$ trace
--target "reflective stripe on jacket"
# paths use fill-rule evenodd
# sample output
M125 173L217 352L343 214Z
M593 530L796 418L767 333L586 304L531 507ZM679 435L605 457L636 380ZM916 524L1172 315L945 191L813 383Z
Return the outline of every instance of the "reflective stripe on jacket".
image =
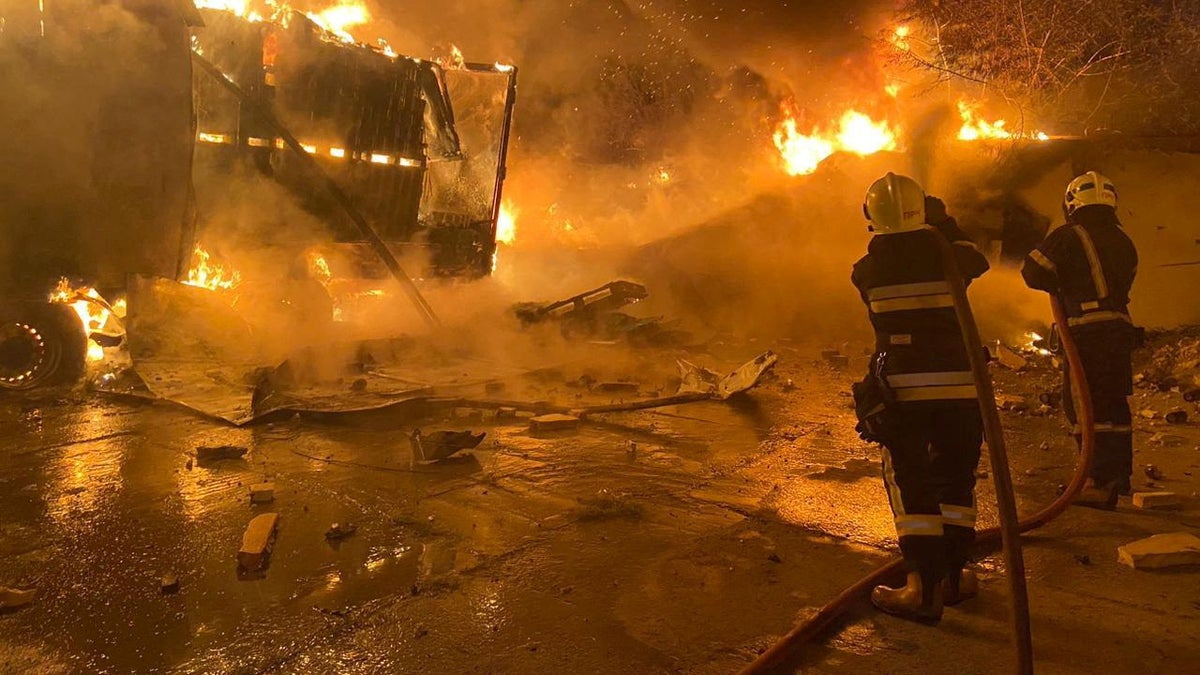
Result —
M931 226L919 230L876 235L869 245L868 254L855 265L852 279L869 311L869 317L876 333L876 353L883 361L883 373L899 402L974 400L977 395L957 318L949 285L945 277L937 234ZM987 260L951 218L937 227L951 242L962 273L967 280L975 279L988 269Z
M1077 211L1072 221L1052 231L1038 247L1027 256L1022 271L1026 283L1032 288L1048 292L1060 297L1071 327L1117 322L1132 324L1128 311L1129 295L1137 272L1138 256L1134 244L1124 231L1111 209L1086 207Z

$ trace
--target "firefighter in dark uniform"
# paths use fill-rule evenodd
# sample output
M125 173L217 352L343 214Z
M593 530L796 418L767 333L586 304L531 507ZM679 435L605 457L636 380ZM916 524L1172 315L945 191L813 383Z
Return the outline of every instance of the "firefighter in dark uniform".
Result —
M974 496L975 472L980 456L983 432L977 393L944 269L939 235L948 238L965 280L975 279L989 269L988 261L946 213L944 203L927 195L914 179L889 173L870 187L864 208L874 234L866 255L854 267L852 280L867 305L876 336L876 348L868 378L854 388L864 438L883 445L883 473L907 572L907 584L901 588L876 587L871 601L884 612L933 624L942 616L943 604L954 604L977 593L978 579L965 567L973 540L976 516Z
M1129 296L1136 275L1138 258L1135 246L1123 230L1116 214L1117 193L1112 181L1093 170L1070 182L1063 202L1066 224L1051 231L1044 241L1026 257L1022 272L1028 286L1057 296L1068 318L1068 326L1057 328L1070 331L1079 349L1095 414L1096 453L1089 483L1076 503L1108 509L1115 508L1119 494L1129 494L1132 469L1132 419L1128 399L1132 392L1132 353L1139 338L1128 311ZM1071 395L1070 379L1064 366L1064 405L1068 419L1075 427L1076 440L1081 441L1081 431Z

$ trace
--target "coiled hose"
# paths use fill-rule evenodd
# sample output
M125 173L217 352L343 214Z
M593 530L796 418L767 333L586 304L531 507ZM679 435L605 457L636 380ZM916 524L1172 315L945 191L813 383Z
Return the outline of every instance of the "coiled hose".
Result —
M1095 423L1093 405L1076 343L1067 328L1067 317L1058 299L1051 295L1051 307L1055 323L1060 327L1061 346L1066 357L1082 433L1081 453L1075 472L1065 491L1057 498L1033 514L1020 520L1017 528L1020 534L1035 530L1054 520L1068 508L1087 482L1094 456L1095 440ZM740 675L756 675L777 672L798 657L805 646L819 637L855 602L867 596L875 586L898 578L904 561L897 559L883 565L840 593L806 621L796 626L742 671ZM979 552L993 549L1002 540L1002 528L996 527L977 532L976 545ZM1026 672L1032 672L1031 654L1018 654L1017 665ZM1017 651L1024 649L1018 636ZM957 273L957 265L946 265L954 270L947 270ZM994 408L994 400L989 397L987 402ZM989 438L989 450L994 450Z

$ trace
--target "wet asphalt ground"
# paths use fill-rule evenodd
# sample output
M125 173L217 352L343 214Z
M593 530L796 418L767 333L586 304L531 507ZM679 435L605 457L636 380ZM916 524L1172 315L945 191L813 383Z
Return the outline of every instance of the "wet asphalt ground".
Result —
M892 521L879 477L878 451L855 437L847 392L863 361L841 371L821 361L816 350L781 344L777 376L743 399L602 416L576 430L534 435L525 420L343 418L316 420L300 417L238 430L174 407L65 391L0 399L0 586L38 589L33 604L0 614L0 672L69 673L542 673L730 673L745 665L793 624L894 553ZM1141 467L1151 462L1165 475L1155 485L1187 497L1183 509L1139 512L1125 500L1115 515L1073 507L1061 519L1026 539L1035 643L1040 673L1187 673L1200 664L1200 569L1142 573L1117 565L1116 546L1158 532L1200 531L1200 427L1138 418L1136 488L1147 489ZM879 615L862 602L824 643L807 650L795 666L807 672L990 673L1011 670L1003 566L993 555L982 559L983 595L930 629ZM1050 500L1070 475L1075 451L1060 414L1003 413L1022 511ZM416 426L488 431L483 446L449 462L414 464L407 434ZM281 514L277 542L264 575L239 574L235 556L248 520L265 511ZM1054 387L1055 374L1047 367L1020 374L996 371L1000 392L1030 398ZM248 447L245 458L200 465L194 459L196 446L223 444ZM1182 407L1178 394L1139 392L1134 409ZM277 484L273 504L251 505L247 486L267 479ZM651 389L668 386L670 368L627 372ZM358 533L338 543L323 536L332 523L354 523ZM994 522L990 482L982 479L979 495L985 525ZM178 576L178 593L162 592L163 575ZM548 398L573 395L560 384L544 385ZM734 364L759 350L748 345L725 359Z

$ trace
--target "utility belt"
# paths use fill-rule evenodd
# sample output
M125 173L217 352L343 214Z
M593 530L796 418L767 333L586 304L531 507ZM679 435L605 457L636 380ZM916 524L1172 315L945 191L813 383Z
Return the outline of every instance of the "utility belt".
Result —
M978 400L978 392L972 372L968 370L883 374L888 354L881 353L876 356L866 377L852 386L858 423L856 429L865 441L883 443L894 438L904 416L903 407L910 404L934 403L974 402Z
M868 372L863 380L852 385L852 391L857 419L856 431L864 441L874 443L886 443L897 437L897 428L899 424L898 403L882 371L887 357L886 352L879 352L873 358Z

